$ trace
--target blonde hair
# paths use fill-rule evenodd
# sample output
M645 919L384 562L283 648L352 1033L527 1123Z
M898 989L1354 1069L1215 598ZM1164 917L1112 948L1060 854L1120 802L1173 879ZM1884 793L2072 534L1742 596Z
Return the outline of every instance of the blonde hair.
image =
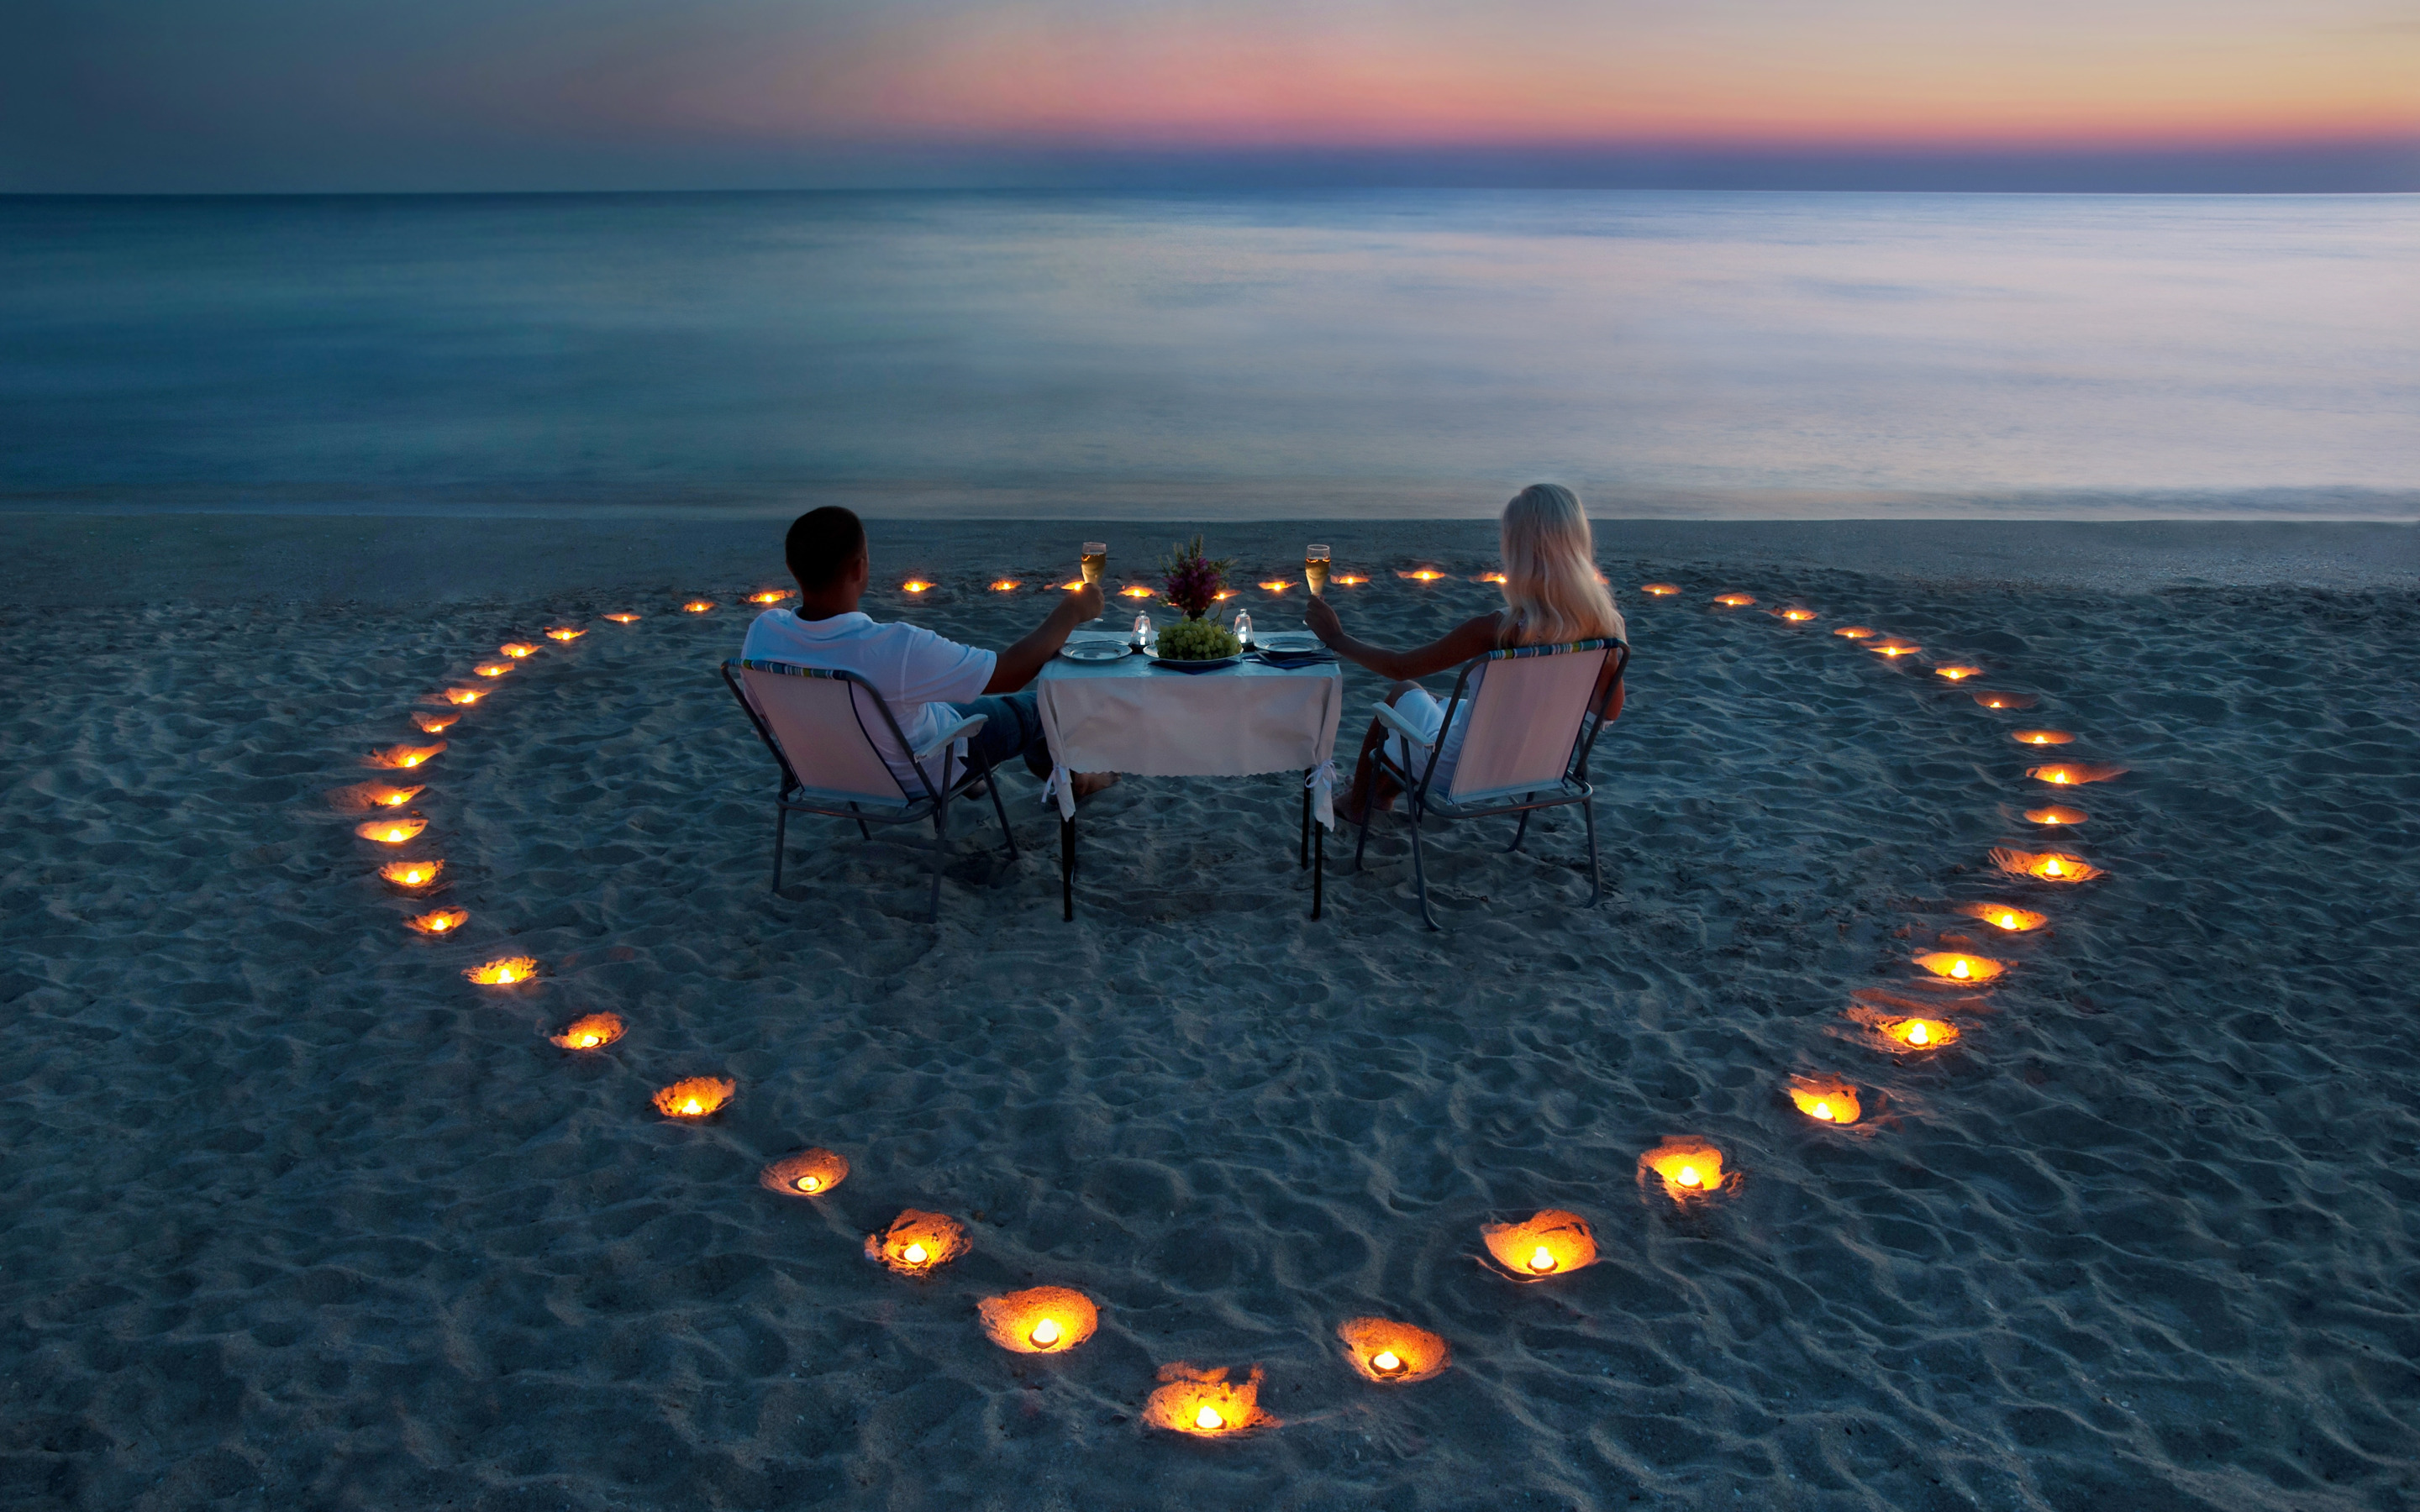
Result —
M1500 519L1500 547L1506 581L1501 585L1508 610L1502 637L1506 645L1559 644L1604 636L1627 640L1624 620L1594 567L1592 532L1575 493L1560 485L1540 484L1527 487L1505 506Z

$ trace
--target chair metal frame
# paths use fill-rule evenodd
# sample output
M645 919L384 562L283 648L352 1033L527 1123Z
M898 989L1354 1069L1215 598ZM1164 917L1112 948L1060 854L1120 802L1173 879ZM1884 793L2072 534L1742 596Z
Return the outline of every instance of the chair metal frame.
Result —
M987 716L968 716L919 749L910 747L889 703L869 680L854 672L763 660L732 659L721 664L721 676L780 768L783 784L776 796L777 828L771 887L778 894L783 871L788 818L792 812L854 820L866 841L874 839L868 825L898 826L932 820L934 826L930 918L938 923L941 883L949 839L948 811L951 801L967 795L975 783L985 781L1014 863L1019 853L992 769L979 752L969 751L970 768L952 778L954 743L984 728ZM886 758L882 763L902 793L897 805L880 809L870 796L810 788L799 779L766 718L751 701L737 672L742 670L837 680L865 690L899 749L908 750L923 795L912 795ZM863 724L862 701L850 698L860 734L879 758L882 748ZM936 787L924 766L938 753L940 758L940 785Z
M1385 741L1372 753L1379 771L1395 779L1404 790L1416 888L1421 918L1431 931L1441 930L1431 910L1425 881L1420 827L1423 815L1442 819L1477 819L1519 813L1519 823L1507 853L1519 851L1532 814L1544 810L1571 805L1582 808L1592 890L1588 906L1594 907L1604 895L1588 765L1593 746L1608 719L1607 711L1626 674L1631 651L1625 640L1610 637L1559 647L1522 647L1490 652L1465 664L1460 670L1434 745L1388 703L1375 705L1376 717L1389 731L1404 737L1407 750L1426 749L1429 757L1417 777L1394 761ZM1584 712L1564 773L1552 789L1508 790L1505 795L1481 794L1460 803L1431 791L1437 763L1472 674L1490 663L1521 655L1570 655L1605 650L1615 662L1603 694ZM1353 860L1358 873L1376 806L1373 798L1363 811Z

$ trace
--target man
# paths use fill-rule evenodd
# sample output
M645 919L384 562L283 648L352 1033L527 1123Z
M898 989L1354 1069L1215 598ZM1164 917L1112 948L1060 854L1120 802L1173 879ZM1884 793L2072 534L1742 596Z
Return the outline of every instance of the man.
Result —
M768 609L752 623L743 643L742 657L852 672L866 678L890 704L911 748L922 748L959 716L985 715L987 721L969 743L994 769L1020 756L1030 772L1047 779L1051 767L1034 694L1023 691L1078 625L1101 615L1103 601L1099 587L1088 583L1065 594L1039 627L1000 653L957 643L918 625L875 621L857 608L871 578L867 538L861 519L845 508L826 505L797 518L785 536L785 561L801 594L797 609ZM887 730L870 723L868 732L908 794L923 793L908 750L895 748ZM1115 780L1114 774L1077 774L1073 783L1078 797L1085 796Z

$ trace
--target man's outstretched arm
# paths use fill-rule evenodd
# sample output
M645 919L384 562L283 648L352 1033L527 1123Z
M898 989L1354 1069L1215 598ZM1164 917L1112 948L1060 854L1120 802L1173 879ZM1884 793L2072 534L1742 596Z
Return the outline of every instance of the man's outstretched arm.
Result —
M983 691L987 695L1019 691L1026 687L1058 652L1077 626L1101 616L1104 599L1098 585L1087 583L1066 594L1037 629L997 654L994 672Z

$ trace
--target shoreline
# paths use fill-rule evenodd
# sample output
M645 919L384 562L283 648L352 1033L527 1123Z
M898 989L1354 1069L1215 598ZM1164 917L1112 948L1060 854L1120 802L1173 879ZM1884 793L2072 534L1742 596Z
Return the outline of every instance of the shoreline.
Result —
M28 609L158 603L458 603L596 591L703 592L782 579L779 517L610 519L344 515L128 515L10 513L4 515L13 548L0 566L0 601ZM2057 586L2122 594L2206 585L2389 591L2420 587L2420 524L2378 522L1878 520L1763 521L1597 518L1599 560L1663 571L1695 566L1839 571L1948 585ZM1342 562L1386 569L1428 560L1454 571L1477 571L1495 559L1492 519L1094 520L869 518L880 572L973 580L1002 572L1047 572L1087 534L1112 542L1113 569L1139 570L1174 542L1199 532L1249 570L1278 570L1311 537L1331 539Z

